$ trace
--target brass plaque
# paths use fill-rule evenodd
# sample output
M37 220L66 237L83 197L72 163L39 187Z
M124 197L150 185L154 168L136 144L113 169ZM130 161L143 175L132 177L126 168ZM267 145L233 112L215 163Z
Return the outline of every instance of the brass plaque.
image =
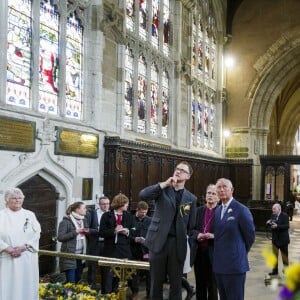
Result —
M0 117L0 150L7 150L25 152L35 152L35 135L36 127L35 122L23 121L16 119L4 117Z
M72 156L79 156L93 158L98 158L98 146L99 140L98 135L86 132L84 132L68 129L56 127L57 133L57 140L55 146L55 154L61 155Z

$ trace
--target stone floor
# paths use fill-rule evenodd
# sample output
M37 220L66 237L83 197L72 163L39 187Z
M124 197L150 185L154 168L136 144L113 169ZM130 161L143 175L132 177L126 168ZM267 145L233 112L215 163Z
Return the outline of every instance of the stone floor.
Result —
M278 292L278 290L272 290L270 286L265 286L265 278L266 274L271 271L266 265L264 259L261 254L262 249L271 245L271 242L265 232L257 232L256 236L256 240L249 254L250 268L251 270L247 273L246 286L245 296L245 300L276 300ZM290 262L300 261L300 215L294 215L293 219L290 223L290 234L291 242L289 248L289 256ZM188 275L189 282L194 285L194 276L192 270ZM139 300L145 299L145 292L141 285L141 290L139 294ZM282 268L281 257L279 257L279 270L282 275ZM164 293L167 300L167 290L168 286L166 285ZM196 300L195 296L193 299Z

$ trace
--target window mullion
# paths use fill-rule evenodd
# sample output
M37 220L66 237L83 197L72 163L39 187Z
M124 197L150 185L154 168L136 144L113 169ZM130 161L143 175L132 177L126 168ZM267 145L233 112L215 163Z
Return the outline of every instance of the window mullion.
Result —
M32 16L34 16L34 18L32 18L32 59L31 66L32 70L31 85L31 92L30 90L32 100L30 104L33 111L38 111L39 109L39 67L40 45L40 3L37 1L33 1L32 8Z
M6 102L5 92L6 94L6 84L7 72L6 74L7 66L7 35L8 27L7 20L8 10L8 6L7 1L0 1L0 29L1 27L0 34L0 50L1 48L0 55L0 74L4 74L0 77L1 78L0 83L0 99L2 105Z
M59 27L59 87L58 100L59 114L61 117L65 117L66 109L66 93L65 95L66 87L66 63L65 65L66 59L66 39L67 17L67 1L63 1L66 3L60 5L65 5L64 9L59 9L60 14Z

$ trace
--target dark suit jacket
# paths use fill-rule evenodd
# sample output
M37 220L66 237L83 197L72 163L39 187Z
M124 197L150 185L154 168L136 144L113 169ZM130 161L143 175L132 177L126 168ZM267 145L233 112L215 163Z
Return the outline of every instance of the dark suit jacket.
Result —
M115 243L116 239L115 230L116 224L116 220L114 210L109 211L104 213L101 218L100 224L100 228L99 230L100 236L104 238L104 251L103 255L107 257L120 258L126 258L131 259L132 255L130 247L130 237L122 234L118 234L117 243ZM133 215L126 211L124 211L122 217L122 223L123 227L128 228L130 231L134 226Z
M86 220L88 224L89 229L89 233L87 234L88 246L88 254L95 255L99 254L98 253L97 248L97 243L99 239L99 226L98 221L97 210L95 209L92 210L88 211L86 216Z
M278 217L278 218L275 222L277 225L277 227L273 229L272 230L272 243L278 247L281 247L286 245L289 244L290 240L289 235L289 217L286 213L282 212L281 212Z
M195 227L192 231L190 237L189 242L190 240L191 254L191 267L194 263L194 259L195 260L199 243L198 244L197 237L200 232L201 227L204 221L206 205L202 206L197 208L196 220ZM212 264L213 259L213 255L214 239L209 239L208 242L208 246L209 256ZM210 232L214 234L214 215L213 215ZM216 209L215 207L214 210Z
M233 199L226 211L222 220L221 219L221 215L222 205L217 207L215 213L214 249L213 262L213 270L215 273L226 274L233 274L244 273L249 270L249 264L247 255L255 239L255 228L252 215L248 208L234 199Z
M159 254L165 244L176 213L176 197L173 187L168 187L164 189L161 189L159 183L145 188L140 193L141 199L148 201L155 200L155 208L151 223L149 227L145 242L145 244L149 250ZM179 213L178 211L176 222L176 238L178 259L181 263L185 260L186 254L187 236L195 225L196 209L196 196L191 193L186 189L184 189L181 199Z
M151 217L147 216L145 216L141 221L135 214L134 217L134 230L131 231L131 248L133 256L133 258L139 260L143 260L143 255L148 253L149 252L148 248L140 243L137 243L134 241L135 237L141 237L146 238L147 232L151 222Z

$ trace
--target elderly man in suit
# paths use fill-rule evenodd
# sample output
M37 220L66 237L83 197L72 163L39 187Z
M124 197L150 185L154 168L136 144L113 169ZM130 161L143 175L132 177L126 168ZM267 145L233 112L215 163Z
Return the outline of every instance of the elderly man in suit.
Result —
M141 199L148 201L155 200L155 208L144 244L149 250L150 274L151 280L150 299L159 300L163 300L163 284L168 276L170 284L169 299L178 300L182 300L182 292L181 287L182 283L183 267L187 250L187 235L195 225L196 209L196 196L191 193L184 187L186 182L191 176L193 171L191 166L188 162L182 161L176 167L172 177L169 177L166 181L147 187L140 192Z
M214 242L213 269L216 279L217 285L219 292L220 300L244 300L244 291L246 276L246 272L249 271L248 253L255 240L255 228L252 215L249 209L233 198L233 187L231 181L225 178L220 178L216 184L218 196L222 203L216 208L215 215Z
M273 213L270 220L267 221L267 225L271 227L272 233L272 248L273 252L277 258L277 262L272 271L269 275L278 275L278 259L279 249L281 252L282 260L284 267L288 266L289 262L288 257L288 245L290 241L289 234L289 216L285 213L281 211L281 206L278 202L272 206L272 211Z

